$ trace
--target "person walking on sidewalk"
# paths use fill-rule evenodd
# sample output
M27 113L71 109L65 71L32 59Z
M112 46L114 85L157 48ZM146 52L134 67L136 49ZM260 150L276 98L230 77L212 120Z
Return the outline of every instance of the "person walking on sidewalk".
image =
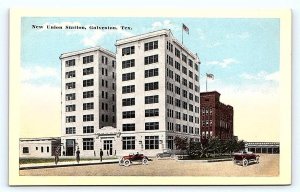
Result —
M103 152L101 148L100 151L100 162L102 162Z
M59 149L57 146L55 153L55 160L54 158L55 162L55 165L57 165L59 160Z
M80 157L80 151L78 146L76 153L76 160L79 165Z

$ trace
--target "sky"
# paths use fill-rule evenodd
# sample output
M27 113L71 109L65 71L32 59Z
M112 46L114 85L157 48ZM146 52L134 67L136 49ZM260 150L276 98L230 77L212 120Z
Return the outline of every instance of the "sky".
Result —
M111 18L87 18L23 17L21 25L21 73L22 77L21 86L22 103L21 110L21 137L39 137L60 136L60 62L59 57L62 53L79 50L95 46L100 46L115 53L115 40L161 29L170 29L175 37L180 41L182 40L182 22L189 28L189 34L183 32L183 45L198 55L201 61L200 70L200 91L218 91L221 95L221 102L234 106L234 134L245 141L279 141L279 47L280 23L279 19L265 19L197 18L121 18L117 17ZM88 30L76 30L46 29L46 25L65 26L70 25L85 26ZM117 27L117 30L89 30L88 26L108 26ZM211 73L215 76L213 80L209 79L205 87L206 73ZM43 29L33 29L32 25L43 26ZM131 27L133 30L122 30L121 26Z

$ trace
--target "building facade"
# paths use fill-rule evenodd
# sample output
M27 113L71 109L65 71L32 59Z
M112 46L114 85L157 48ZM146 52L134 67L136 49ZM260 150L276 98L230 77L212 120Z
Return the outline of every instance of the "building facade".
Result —
M217 137L223 140L234 138L233 120L234 112L233 107L229 105L224 104L220 102L220 95L221 94L216 91L211 91L213 92L201 92L200 94L201 112L200 116L201 118L201 139L206 139L212 137Z
M199 66L200 62L197 55L192 53L174 38L170 30L161 30L115 41L116 43L117 52L116 54L117 66L116 70L117 74L117 127L121 134L119 142L120 152L122 154L134 153L139 152L148 155L154 155L166 148L174 149L174 138L177 136L187 137L188 139L199 140L200 130L200 122L199 117L200 105L199 92L200 94L199 73Z
M116 67L115 54L107 50L100 47L91 48L72 52L64 53L60 56L61 64L61 127L62 134L61 138L62 144L62 155L67 156L74 156L77 149L79 149L82 156L99 156L100 149L105 149L108 153L108 155L114 155L114 138L101 139L99 133L103 127L109 126L112 130L109 131L114 133L116 124Z
M245 142L245 147L247 151L250 151L254 153L260 153L275 154L279 154L280 152L280 143L278 142Z

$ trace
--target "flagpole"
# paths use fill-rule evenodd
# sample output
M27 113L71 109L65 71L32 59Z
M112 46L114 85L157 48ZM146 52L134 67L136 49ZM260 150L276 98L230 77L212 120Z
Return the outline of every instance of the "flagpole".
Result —
M183 23L181 29L182 27L182 46L183 44Z
M207 91L207 74L206 76L206 93Z

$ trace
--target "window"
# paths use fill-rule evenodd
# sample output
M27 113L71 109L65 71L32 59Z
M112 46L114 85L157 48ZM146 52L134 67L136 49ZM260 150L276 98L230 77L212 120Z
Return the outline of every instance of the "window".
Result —
M174 143L174 141L173 136L168 136L167 139L167 148L169 149L173 149Z
M23 147L22 152L23 150L23 154L28 154L29 152L29 147Z
M49 153L49 146L47 146L47 153Z
M189 77L192 78L193 78L193 72L189 70Z
M133 46L129 47L127 47L122 49L122 56L127 55L134 54L135 52L135 47Z
M125 150L131 150L135 149L135 137L133 136L129 137L122 137L122 149Z
M152 96L146 96L145 99L145 104L149 104L158 103L159 101L159 96L158 95L154 95Z
M87 115L83 115L83 121L85 122L90 121L94 121L94 115L93 114L89 114Z
M186 64L187 62L187 56L183 54L182 55L182 59Z
M69 82L71 83L66 83L66 89L74 89L75 87L75 82Z
M135 92L135 85L130 85L128 86L123 86L122 88L122 92L123 94Z
M102 63L107 65L108 63L108 58L106 56L102 56L101 59Z
M191 104L189 104L189 111L193 112L193 105Z
M66 116L66 123L75 122L76 120L76 116Z
M180 75L179 75L175 73L175 82L176 80L179 84L180 82Z
M66 127L66 134L76 134L76 128L74 127Z
M158 73L158 68L154 68L156 69L145 70L145 78L156 76L160 75Z
M189 122L193 122L194 117L190 115L189 116Z
M114 60L112 60L112 67L115 68L116 61Z
M187 102L183 101L182 102L182 107L185 109L187 109Z
M133 72L129 73L122 74L122 81L134 80L135 78L135 73Z
M199 97L195 95L195 102L199 102Z
M179 62L175 61L175 68L180 71L180 68L181 66Z
M175 86L175 93L179 95L180 95L181 91L180 93L180 87Z
M156 49L158 48L158 41L152 41L154 42L145 43L144 46L144 51L146 51Z
M176 47L175 49L175 56L179 58L180 58L180 52Z
M87 92L83 92L83 98L90 98L94 97L94 91L85 91Z
M92 67L88 68L84 68L83 71L83 75L87 75L95 73L94 72L94 68Z
M167 49L171 52L173 52L173 44L171 44L168 40L167 43Z
M94 85L94 79L90 79L86 80L83 80L83 87L92 86Z
M172 80L173 78L173 71L167 68L167 74L166 72L167 76L169 76Z
M94 109L94 103L92 102L90 103L83 103L83 110L87 110Z
M167 64L171 65L172 67L173 65L173 58L168 55L167 56Z
M199 107L195 106L195 113L199 113Z
M196 71L199 71L198 66L198 65L199 64L195 63L194 67Z
M182 132L187 133L188 133L187 127L188 126L184 125L183 126Z
M159 109L146 109L145 112L145 117L148 117L159 116Z
M85 64L90 63L94 61L93 55L89 55L91 56L87 56L83 57L83 64Z
M75 59L73 59L65 61L65 65L66 67L75 66Z
M70 93L72 94L66 94L66 101L73 100L77 99L76 98L75 93Z
M183 113L183 120L186 121L187 121L187 114Z
M83 138L83 150L94 150L94 139L92 138Z
M181 101L179 99L175 99L175 106L180 107L181 107Z
M130 106L135 105L135 98L125 98L127 99L122 99L122 106Z
M66 105L66 112L71 112L76 110L76 105Z
M177 119L181 119L181 113L177 111L175 111L175 118Z
M195 134L199 135L200 133L200 129L199 128L195 128Z
M182 84L185 86L187 86L187 79L183 78L182 79Z
M195 90L198 94L200 91L200 90L199 86L195 85Z
M41 148L41 153L45 152L44 151L44 148L42 146Z
M145 136L145 147L146 151L148 149L159 149L159 137L157 136Z
M175 124L175 131L177 132L181 132L181 125L179 124Z
M123 69L126 68L134 67L135 65L135 60L133 59L130 60L122 61L122 67Z
M71 78L75 77L75 71L70 71L65 73L65 78Z
M199 81L199 77L196 73L194 76L194 78L198 83Z
M190 62L188 62L189 66L193 68L193 62L190 58L188 61Z
M182 88L182 93L183 97L187 98L187 91L183 89Z
M193 100L193 94L191 93L189 93L189 99L192 100Z
M168 122L168 130L173 131L174 129L174 124L170 122Z
M159 86L158 82L152 82L150 83L145 83L145 91L155 90L159 88Z
M158 61L158 55L153 55L151 56L145 57L144 59L145 65L152 64L153 63L157 63Z
M186 76L187 74L187 68L183 66L182 67L182 71Z
M194 134L194 128L193 127L189 127L189 132L190 134Z
M189 82L189 88L193 90L193 83L191 82Z
M158 130L159 128L159 122L146 122L145 125L145 130Z
M83 129L83 133L94 133L94 126L84 126Z
M123 115L123 119L130 118L135 118L135 111L125 111L121 114Z
M135 131L135 124L133 123L129 123L131 124L123 124L122 127L122 131Z

